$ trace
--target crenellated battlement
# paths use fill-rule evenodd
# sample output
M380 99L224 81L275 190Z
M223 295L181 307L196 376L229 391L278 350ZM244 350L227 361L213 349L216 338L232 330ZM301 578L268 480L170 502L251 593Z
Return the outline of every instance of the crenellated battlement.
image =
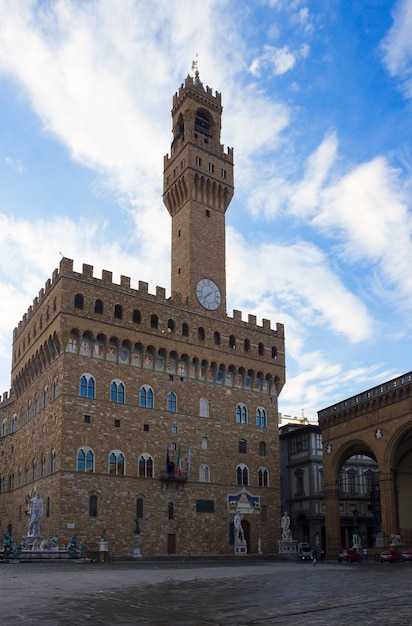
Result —
M188 75L185 80L184 84L182 83L178 91L173 95L173 109L177 106L181 99L186 95L187 91L190 91L192 96L201 101L203 97L207 103L221 108L221 93L216 91L214 96L213 91L209 86L204 87L200 80Z
M139 280L137 289L131 286L131 277L121 275L119 284L113 281L113 272L103 269L100 278L94 275L94 266L84 263L81 272L73 271L73 259L62 258L59 265L59 269L55 269L51 279L46 280L45 287L40 290L38 295L34 300L13 332L13 339L16 340L26 327L41 306L47 299L54 287L62 277L71 278L97 287L100 286L112 290L151 300L160 304L172 306L186 311L187 307L183 302L182 294L174 291L170 298L166 298L166 291L164 287L157 286L154 294L149 293L149 283ZM262 329L266 333L273 333L273 336L284 337L284 324L276 323L276 329L272 329L270 320L263 319L260 326L255 315L249 314L247 320L243 319L241 310L233 310L232 317L226 315L225 322L235 321L237 326L257 330ZM187 310L188 314L200 315L189 310Z

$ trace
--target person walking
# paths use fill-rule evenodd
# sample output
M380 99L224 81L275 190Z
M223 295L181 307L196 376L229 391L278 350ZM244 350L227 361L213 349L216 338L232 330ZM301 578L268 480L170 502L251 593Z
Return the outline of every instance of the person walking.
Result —
M312 560L313 566L315 566L317 561L317 554L318 554L316 549L313 549L311 555L312 556Z
M363 558L364 562L368 562L368 551L367 547L364 547L363 552Z

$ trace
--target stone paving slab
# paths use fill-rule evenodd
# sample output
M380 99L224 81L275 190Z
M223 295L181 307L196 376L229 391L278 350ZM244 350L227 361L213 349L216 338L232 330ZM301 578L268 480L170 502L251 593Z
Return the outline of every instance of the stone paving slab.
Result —
M232 562L128 563L81 564L77 563L24 564L12 563L0 565L0 624L8 626L27 624L40 624L48 626L99 625L105 624L155 626L199 626L208 625L237 626L281 624L285 626L300 625L343 626L357 624L380 626L410 626L412 622L412 564L346 563L339 564L331 561L316 564L295 562L244 562L240 559Z

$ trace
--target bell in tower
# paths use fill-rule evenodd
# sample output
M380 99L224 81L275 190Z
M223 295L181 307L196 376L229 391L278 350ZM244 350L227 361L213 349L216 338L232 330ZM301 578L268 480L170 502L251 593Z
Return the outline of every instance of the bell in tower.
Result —
M164 157L164 202L172 218L172 269L171 284L172 292L181 293L183 302L191 308L207 312L226 313L225 223L225 213L233 196L233 150L228 148L226 152L220 141L222 106L220 93L213 94L211 88L203 86L196 66L195 76L188 76L173 98L172 118L173 137L170 154Z

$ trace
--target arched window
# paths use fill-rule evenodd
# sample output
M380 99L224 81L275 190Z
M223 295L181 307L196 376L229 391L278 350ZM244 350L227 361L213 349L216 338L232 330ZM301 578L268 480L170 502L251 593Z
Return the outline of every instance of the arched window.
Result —
M236 339L234 335L230 335L229 340L229 347L231 348L235 348L236 346Z
M86 373L81 376L80 381L80 397L93 398L95 397L95 381L92 375L88 373Z
M139 402L139 406L142 407L149 408L153 408L153 401L154 397L153 395L153 391L151 387L147 385L143 385L140 389Z
M93 450L87 446L83 446L78 450L77 457L77 471L90 473L94 472L94 464L95 458Z
M169 332L172 333L175 331L175 323L173 319L170 319L169 318L167 327Z
M84 304L84 300L83 295L79 294L76 294L74 300L74 307L77 309L83 309Z
M122 319L122 307L120 304L116 304L114 308L114 318L117 319Z
M113 450L109 455L109 474L114 475L125 475L125 459L123 454L118 450Z
M144 512L144 503L143 498L137 498L136 501L136 518L141 519L143 518Z
M246 440L242 438L238 442L238 449L239 453L247 453L247 444Z
M277 348L274 346L272 346L272 359L277 359Z
M138 477L153 478L153 458L148 454L144 453L139 456L138 462Z
M177 402L176 394L173 392L169 392L167 396L167 410L171 412L176 412Z
M236 407L236 422L239 423L245 423L245 425L248 421L248 414L246 405L242 403L238 403Z
M42 455L40 461L40 478L43 478L45 475L45 470L46 460L44 455Z
M258 483L260 487L268 487L268 471L266 468L262 467L258 469Z
M48 403L48 389L47 385L43 388L42 397L42 408L46 408Z
M182 326L182 336L183 336L187 337L189 334L189 327L187 323L183 323Z
M249 352L250 350L250 341L249 339L245 339L244 342L244 350L245 352Z
M151 328L156 329L158 329L158 317L156 314L152 314L151 317Z
M54 400L57 398L58 394L58 379L56 376L53 380L52 384L51 399Z
M12 433L16 432L17 428L17 414L15 414L12 416L11 423L11 431Z
M207 437L203 437L202 440L202 449L207 449L208 447L208 439Z
M267 427L266 410L262 406L258 406L256 410L256 425L258 426Z
M174 518L174 504L173 502L169 502L168 505L168 518L169 520L173 520Z
M205 398L200 398L199 407L199 411L200 417L209 417L209 403L207 399Z
M140 310L135 309L133 312L133 323L138 324L142 323L141 322L141 314Z
M237 485L248 485L249 483L249 474L248 467L244 464L240 464L237 466L236 473L236 481Z
M210 470L207 464L201 464L199 470L199 481L202 482L210 482Z
M262 442L259 442L259 455L262 456L266 456L266 444L264 441L260 441Z
M39 409L39 405L38 396L36 393L34 400L33 407L33 415L37 415Z
M98 500L97 495L93 494L89 496L89 516L92 517L97 517L98 513Z
M55 471L55 453L53 450L52 453L50 455L50 474L54 473Z
M7 435L8 429L8 421L7 417L2 420L1 431L1 437L5 437Z
M112 402L124 404L125 400L125 388L123 383L119 380L113 380L110 386L110 401Z
M265 355L264 354L264 345L263 343L259 343L258 346L258 354L261 356Z
M214 334L214 344L216 345L220 345L221 343L221 336L219 332L217 331L215 331Z
M103 300L97 299L95 302L94 309L95 313L100 315L103 314L104 310Z
M205 339L205 331L203 327L199 327L198 330L198 338L200 341L204 341Z

